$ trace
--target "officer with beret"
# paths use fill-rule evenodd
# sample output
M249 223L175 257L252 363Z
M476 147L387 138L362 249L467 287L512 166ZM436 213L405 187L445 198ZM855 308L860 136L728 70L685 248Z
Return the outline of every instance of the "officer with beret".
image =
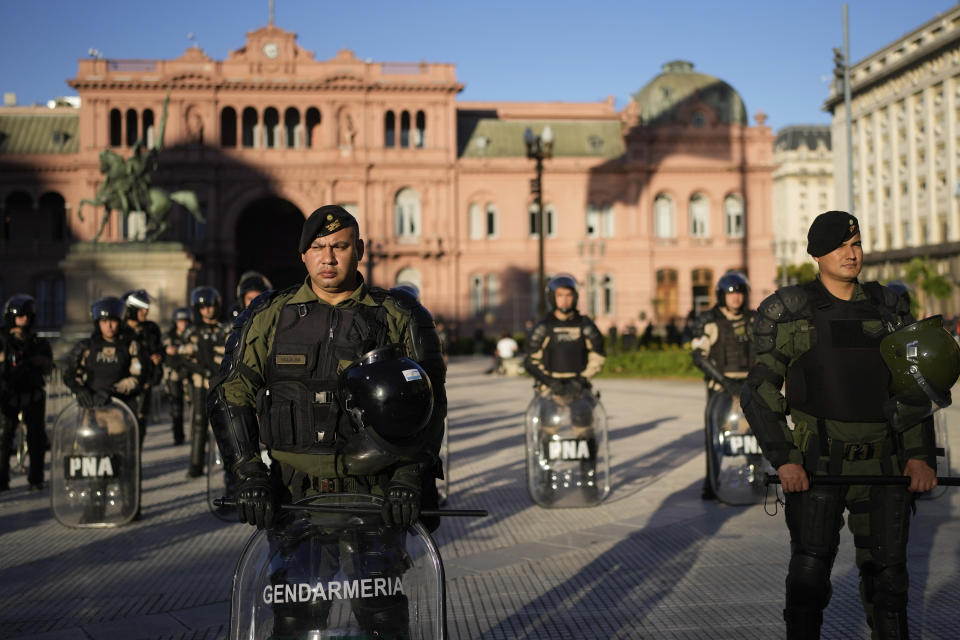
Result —
M279 503L322 493L363 493L383 496L384 544L394 550L405 528L418 520L420 508L437 506L435 482L446 411L445 366L432 317L416 298L400 290L391 291L366 285L357 267L365 252L357 220L341 206L327 205L315 210L304 223L298 249L308 274L302 285L259 296L234 324L219 377L208 398L211 420L226 466L237 475L238 519L262 528L271 526ZM421 417L414 425L394 424L398 430L408 429L405 452L378 448L356 419L362 412L343 399L345 377L351 365L376 350L391 346L423 368L433 386ZM407 616L405 595L393 600L382 598L357 614L366 630L377 637L406 637ZM272 462L269 471L261 460L259 442L265 443ZM274 629L275 633L297 632L297 628ZM390 438L381 433L376 439L382 443ZM380 550L389 558L397 553Z
M807 250L819 267L819 277L811 283L781 288L760 304L753 332L758 357L742 390L741 405L767 459L777 471L786 499L786 518L791 538L791 555L786 582L786 638L793 640L819 638L823 612L831 595L830 573L837 553L844 509L854 540L862 601L873 639L907 639L907 586L906 547L910 513L915 496L936 484L932 417L903 421L890 416L891 375L880 352L881 339L912 321L907 302L893 290L874 282L860 283L858 278L864 262L858 220L848 212L830 211L820 214L809 228ZM814 476L821 475L903 475L911 478L908 486L825 486L817 484ZM790 414L794 428L787 427L786 414Z

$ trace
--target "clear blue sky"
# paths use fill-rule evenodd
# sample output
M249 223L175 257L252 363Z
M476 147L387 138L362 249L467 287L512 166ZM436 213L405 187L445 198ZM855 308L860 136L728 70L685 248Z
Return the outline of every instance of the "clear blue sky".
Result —
M814 0L804 2L715 0L687 1L538 0L430 1L276 0L275 24L298 34L298 43L323 60L348 47L362 60L454 62L459 80L466 85L461 100L597 101L613 94L618 108L658 73L663 62L679 58L693 61L697 70L726 80L744 97L750 115L763 108L774 130L789 124L829 122L829 116L820 110L828 91L832 67L832 47L842 44L841 2ZM220 60L245 43L244 33L267 24L268 0L0 0L0 91L17 93L19 104L31 104L73 92L64 81L76 74L76 62L93 46L109 58L169 59L179 56L189 44L189 32L211 57ZM859 60L953 6L948 0L850 0L851 58Z

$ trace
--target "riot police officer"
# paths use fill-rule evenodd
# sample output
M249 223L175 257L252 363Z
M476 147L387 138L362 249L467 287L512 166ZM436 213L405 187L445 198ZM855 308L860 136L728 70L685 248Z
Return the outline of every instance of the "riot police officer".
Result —
M691 346L694 364L704 372L707 389L707 405L715 393L722 390L736 397L753 361L751 329L756 313L749 309L747 303L749 284L745 276L735 271L729 271L718 280L715 290L716 303L712 308L698 315L693 322ZM705 423L706 474L701 491L701 499L712 499L716 498L710 482L711 465L710 458L713 454L711 443L711 426L708 417Z
M9 489L9 462L20 412L27 427L27 441L29 452L28 482L32 491L42 489L44 480L44 460L47 444L45 429L45 409L44 376L50 373L53 365L50 343L35 333L34 326L36 316L34 298L25 294L16 294L6 301L3 311L3 324L0 328L0 491Z
M218 320L221 309L221 300L219 292L211 286L199 286L191 292L190 300L194 315L194 323L185 330L180 351L184 368L190 372L192 412L191 431L191 451L187 476L192 478L202 475L206 453L208 417L206 399L212 380L222 361L229 327Z
M911 416L901 411L904 405L891 404L891 374L881 353L881 342L887 334L913 322L903 297L875 282L859 283L863 257L858 221L851 213L830 210L816 217L809 230L807 251L819 265L819 277L813 282L779 289L760 304L753 332L758 360L751 369L741 394L741 405L762 450L779 475L786 498L786 518L791 538L791 554L786 583L785 620L788 640L819 638L823 612L831 595L830 574L836 556L845 508L854 538L862 601L874 639L907 639L907 583L906 548L910 511L917 493L931 489L936 484L933 426L929 411ZM819 475L904 475L910 477L910 486L822 486L810 478ZM785 413L789 410L794 428L788 428Z
M431 315L409 294L367 286L357 268L365 250L356 219L341 206L327 205L315 210L304 223L298 247L308 275L303 285L260 297L235 323L220 379L209 395L211 420L226 465L237 474L238 519L262 527L271 527L277 502L319 493L365 493L383 496L384 544L418 519L421 506L436 506L435 478L446 410L445 367ZM356 614L366 631L392 637L407 634L405 595L398 600L376 598ZM349 392L351 364L375 359L389 346L384 372L372 370L366 384L378 387L360 396L385 398L390 402L380 407L358 405ZM398 413L391 428L403 431L403 446L388 446L398 433L378 433L376 426L365 424L362 416L382 415L389 406L408 409ZM268 472L260 457L259 442L266 443L272 462ZM417 393L403 400L407 381ZM429 379L427 398L422 397L424 375ZM409 420L407 413L424 414L425 418ZM402 368L404 359L419 365Z
M229 321L232 322L242 313L257 296L273 288L269 279L260 273L255 271L247 271L242 274L238 282L236 289L236 297L233 305L230 310L230 316Z
M174 444L179 445L184 444L185 438L183 423L184 401L184 385L189 375L183 364L183 357L180 352L181 347L185 344L184 339L185 332L191 323L191 311L189 307L179 307L173 311L171 327L163 334L162 341L164 352L163 367L166 390L170 405L170 411Z
M546 292L549 313L534 326L527 341L524 368L534 378L536 393L555 405L570 404L574 435L578 438L590 438L596 399L593 394L584 392L591 389L590 378L600 372L605 360L604 337L590 318L577 311L578 294L576 280L569 274L561 274L549 279ZM547 423L541 427L544 437L549 438L553 433ZM595 464L595 458L583 461L584 466ZM583 469L587 476L595 474L595 469ZM596 484L587 484L588 490L596 490Z
M147 319L150 308L150 297L145 290L141 289L124 294L124 322L136 338L140 344L140 356L143 367L141 378L141 389L136 400L136 413L139 429L141 446L143 446L151 404L153 387L159 382L162 376L163 348L161 330L156 323Z

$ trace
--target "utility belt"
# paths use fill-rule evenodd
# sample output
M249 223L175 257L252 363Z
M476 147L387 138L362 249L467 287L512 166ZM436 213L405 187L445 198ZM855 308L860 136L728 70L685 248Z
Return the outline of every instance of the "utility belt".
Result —
M847 442L826 436L826 419L817 417L817 431L811 439L804 453L804 467L811 476L819 471L821 457L826 461L826 472L831 475L841 475L844 462L866 461L875 459L880 461L882 470L885 475L896 475L891 462L892 457L899 454L901 448L895 435L890 431L886 437L879 440L867 442Z
M384 474L368 476L318 477L295 469L285 464L281 464L281 479L290 492L293 499L298 500L314 493L323 494L372 494L374 488L385 487L389 482L390 478L389 474Z

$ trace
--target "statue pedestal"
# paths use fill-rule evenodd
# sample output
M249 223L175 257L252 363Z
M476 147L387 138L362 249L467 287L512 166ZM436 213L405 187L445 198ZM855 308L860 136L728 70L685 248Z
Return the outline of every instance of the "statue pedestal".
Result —
M154 298L148 318L165 329L175 308L188 305L188 285L191 273L198 269L193 256L186 251L181 243L169 242L141 243L137 242L101 243L82 242L73 244L65 257L59 264L65 275L66 295L66 320L61 332L62 339L71 341L90 334L92 329L90 309L93 302L104 296L121 296L132 289L144 289Z

